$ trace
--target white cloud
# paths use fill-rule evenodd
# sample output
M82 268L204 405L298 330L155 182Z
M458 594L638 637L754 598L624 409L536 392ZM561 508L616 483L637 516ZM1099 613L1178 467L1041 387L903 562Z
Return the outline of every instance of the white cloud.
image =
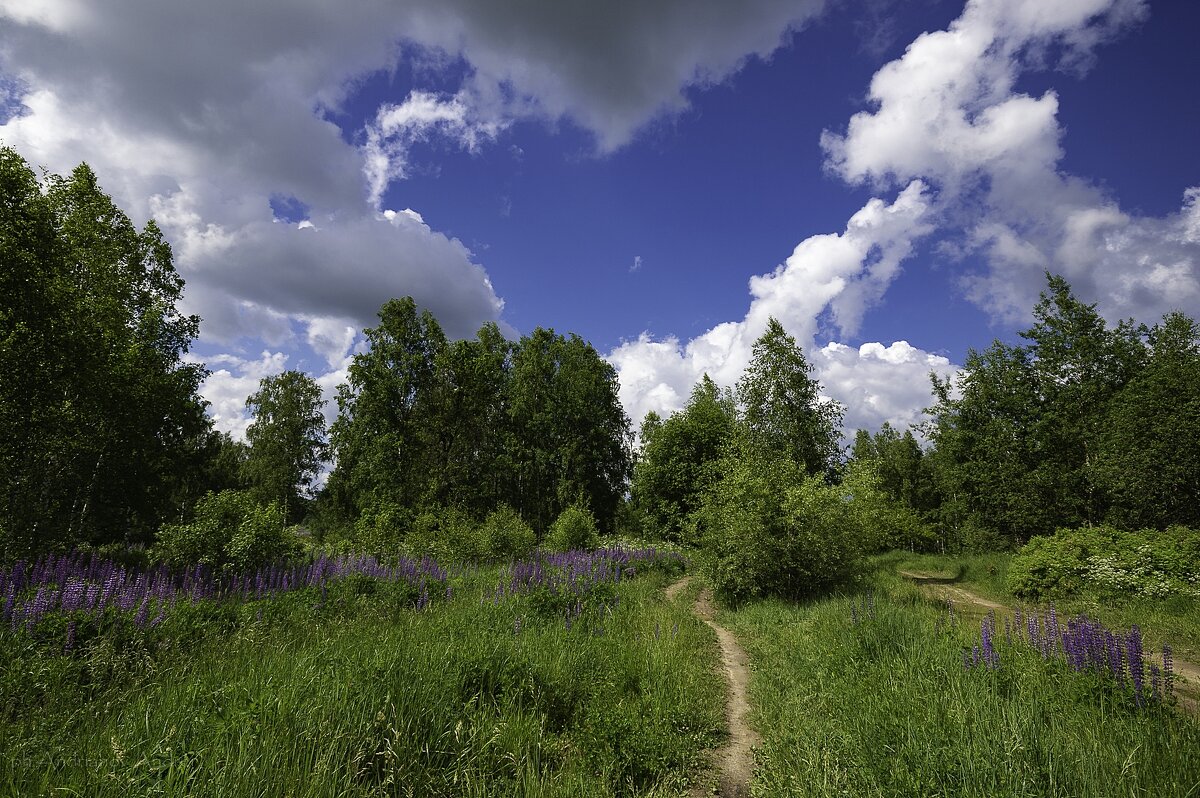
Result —
M927 355L901 341L885 349L881 344L866 345L857 356L860 372L859 383L853 377L850 360L837 348L815 349L818 317L831 310L833 327L845 335L855 332L866 308L882 294L912 250L914 242L932 229L929 214L932 198L921 181L913 181L890 205L874 198L850 218L844 233L813 236L799 243L790 257L772 272L750 278L751 303L742 321L724 323L685 343L674 337L656 341L646 333L615 348L607 357L619 373L621 402L637 425L651 409L664 416L682 407L696 382L706 373L720 384L732 387L750 361L753 344L766 328L769 317L777 318L799 343L823 380L826 367L837 383L827 383L828 394L848 406L848 418L875 425L908 416L928 402L928 378L923 374L922 404L912 404L912 382L898 382L912 376L916 363L948 368L948 361Z
M851 431L857 429L876 430L886 421L900 430L923 421L922 410L932 404L930 373L935 373L941 378L951 376L959 370L946 357L917 349L905 341L897 341L886 347L879 343L867 343L855 348L834 341L821 348L814 359L817 372L827 394L836 398L846 406L845 430Z
M200 386L200 395L210 403L209 414L217 430L231 434L235 439L244 441L246 429L253 419L247 413L245 402L248 396L257 391L262 378L282 373L286 368L288 356L281 352L263 351L258 360L251 360L228 354L219 355L206 360L211 373Z
M367 142L363 145L364 159L364 172L368 185L371 204L378 206L390 182L408 177L408 152L415 143L427 140L435 135L451 140L470 152L475 152L482 140L493 140L508 126L508 120L481 118L476 111L479 104L463 92L445 99L429 92L415 91L401 104L384 104L376 112L375 120L367 126Z
M188 287L187 308L205 318L201 337L218 342L249 335L275 346L290 339L292 322L314 317L345 318L358 327L370 323L379 304L390 296L409 294L434 311L453 335L467 334L500 314L501 300L466 248L425 226L378 213L387 182L405 176L409 147L436 134L471 149L494 137L516 118L571 119L594 134L602 152L620 146L649 121L686 106L686 88L723 80L753 55L767 57L822 8L823 0L752 0L734 5L718 0L616 3L465 0L423 0L349 7L333 0L184 3L114 0L100 8L83 0L0 0L0 76L4 76L5 114L0 117L0 138L36 164L63 174L85 159L98 174L102 185L139 223L155 215L175 248ZM335 113L363 75L393 68L401 56L439 54L446 63L460 57L468 66L466 84L454 96L415 91L402 102L379 107L358 142L348 141L325 112ZM272 224L271 196L293 197L311 210L305 229Z
M830 169L850 182L886 186L923 178L939 188L942 210L965 230L963 251L983 254L989 266L985 272L963 277L967 294L1000 321L1023 323L1043 286L1045 269L1064 274L1083 298L1096 302L1110 319L1132 316L1149 322L1172 309L1200 312L1200 242L1195 234L1195 189L1186 190L1181 210L1162 219L1128 214L1093 184L1059 171L1063 130L1058 120L1059 102L1053 90L1032 98L1013 89L1022 71L1042 66L1055 45L1065 49L1064 64L1075 69L1087 64L1097 46L1143 18L1148 8L1142 0L1074 0L1067 2L972 0L947 30L923 34L909 46L904 56L878 70L871 83L869 97L876 107L853 116L844 135L827 132L821 137Z

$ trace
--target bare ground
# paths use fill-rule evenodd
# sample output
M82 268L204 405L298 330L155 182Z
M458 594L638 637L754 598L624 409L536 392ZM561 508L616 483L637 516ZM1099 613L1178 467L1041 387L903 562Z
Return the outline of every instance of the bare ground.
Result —
M976 594L961 586L950 584L951 579L935 575L917 573L900 570L899 575L915 582L922 587L925 592L942 600L950 600L958 604L963 604L983 610L992 610L1012 612L1013 608L990 600ZM1174 658L1173 669L1176 676L1175 690L1180 707L1193 714L1200 714L1200 666L1190 661Z
M749 783L754 771L753 747L762 742L758 733L749 726L746 719L749 712L747 693L750 675L748 655L729 630L715 622L715 609L710 591L706 588L699 594L693 609L696 615L713 629L717 636L728 687L726 714L729 737L727 744L716 752L715 760L717 784L715 788L698 785L691 790L690 798L701 798L715 794L725 798L739 798L749 795ZM673 600L690 584L690 577L685 577L666 588L667 600Z

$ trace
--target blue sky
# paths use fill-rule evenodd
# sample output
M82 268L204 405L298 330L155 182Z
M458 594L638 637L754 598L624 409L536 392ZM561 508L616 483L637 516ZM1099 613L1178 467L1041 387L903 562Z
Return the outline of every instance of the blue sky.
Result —
M768 316L779 316L804 347L829 395L847 405L847 427L914 423L928 400L928 371L952 374L966 353L1024 327L1047 268L1062 273L1107 316L1152 322L1171 308L1200 313L1200 188L1199 128L1200 4L1175 0L958 0L794 0L630 2L410 0L353 11L334 1L184 4L120 0L100 14L86 0L0 1L0 141L55 172L88 160L106 188L139 223L153 215L165 229L188 284L186 307L205 319L194 353L214 370L204 389L219 427L240 434L247 422L241 405L260 377L288 367L307 370L332 394L375 309L389 297L410 294L435 312L452 335L466 335L496 319L515 335L542 325L581 334L617 366L629 415L675 410L704 372L734 382Z

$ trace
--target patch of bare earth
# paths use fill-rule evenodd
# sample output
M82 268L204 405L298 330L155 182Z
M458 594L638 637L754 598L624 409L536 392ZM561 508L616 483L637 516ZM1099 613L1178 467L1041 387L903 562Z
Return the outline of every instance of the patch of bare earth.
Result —
M910 572L901 570L898 575L916 582L928 594L938 598L943 601L950 600L956 604L974 608L981 613L991 610L1013 613L1013 608L995 602L978 595L960 586L949 583L954 579L935 575ZM1200 714L1200 668L1193 662L1176 658L1173 661L1173 670L1176 676L1175 691L1179 706L1186 711L1195 714Z
M717 780L715 793L723 798L749 796L749 783L754 771L753 747L761 743L761 737L748 725L747 718L749 712L748 689L750 674L748 656L732 633L714 620L716 614L711 593L706 587L699 595L693 608L694 613L713 629L717 637L728 688L726 715L729 737L727 744L716 752L715 760ZM667 587L666 596L672 601L690 584L690 577L686 577ZM690 793L691 798L714 795L714 790L698 784Z

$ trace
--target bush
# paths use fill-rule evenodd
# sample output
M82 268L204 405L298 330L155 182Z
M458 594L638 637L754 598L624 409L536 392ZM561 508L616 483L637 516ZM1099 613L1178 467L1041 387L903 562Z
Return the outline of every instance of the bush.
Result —
M487 517L479 532L481 552L485 558L493 560L513 560L528 557L536 545L536 535L515 510L507 505L501 505Z
M917 512L907 505L895 500L885 492L877 464L870 459L851 462L840 485L843 495L850 497L850 509L855 518L855 524L861 534L861 544L866 552L875 553L900 548L927 552L934 547L936 540L933 530L923 522Z
M1154 598L1182 595L1200 597L1200 531L1177 526L1164 531L1146 530L1127 532L1104 526L1059 530L1052 536L1034 538L1020 550L1011 563L1008 573L1008 588L1017 597L1033 599L1061 597L1082 593L1092 593L1108 597L1133 595Z
M392 502L379 501L366 508L354 524L354 542L359 550L379 555L395 553L403 543L407 531L413 522L412 512Z
M861 523L851 495L841 486L830 486L821 477L808 477L788 458L740 457L724 461L725 476L710 493L699 518L703 540L701 564L716 593L733 602L773 595L787 597L805 596L852 578L863 564Z
M248 492L231 490L208 494L196 504L194 520L188 523L163 525L153 552L156 558L174 567L184 568L199 564L230 572L250 571L269 564L293 559L301 553L302 548L298 539L286 526L283 511L277 504L263 505L257 504Z
M417 516L408 530L405 540L405 546L410 556L418 558L427 555L441 563L475 561L482 559L486 555L482 549L479 525L470 515L454 507L445 507L426 511Z
M576 550L594 550L598 545L599 541L596 520L589 510L576 505L565 508L549 529L545 543L550 550L561 552Z

